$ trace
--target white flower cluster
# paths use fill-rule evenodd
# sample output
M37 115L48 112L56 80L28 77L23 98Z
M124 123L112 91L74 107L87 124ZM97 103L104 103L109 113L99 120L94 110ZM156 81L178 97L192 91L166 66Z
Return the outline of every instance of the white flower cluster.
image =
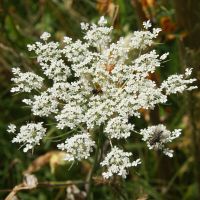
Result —
M26 152L31 149L33 149L35 145L39 145L40 144L40 140L45 136L46 132L46 128L43 127L43 122L39 122L41 123L28 123L27 125L21 126L20 131L16 136L16 137L13 138L12 143L22 143L22 147L25 146L23 149L24 152ZM8 131L14 133L16 128L14 124L10 125Z
M15 76L12 80L17 85L12 88L11 92L29 92L33 90L37 90L37 95L30 93L30 98L22 101L30 106L33 115L44 117L53 117L57 124L57 128L63 131L70 129L79 129L83 132L68 139L63 143L57 146L62 150L67 151L67 160L79 160L88 158L95 144L90 138L90 135L94 133L103 126L104 127L101 134L105 134L109 140L128 138L134 130L134 125L130 123L128 119L133 116L137 117L141 116L140 109L153 109L156 104L165 103L169 94L194 89L194 86L189 86L196 80L187 78L191 74L191 70L187 69L185 75L172 75L167 80L160 84L150 79L150 75L155 72L158 67L162 66L162 62L167 58L168 52L160 56L155 50L149 51L149 47L155 43L154 40L158 35L161 30L153 27L152 31L148 30L152 25L149 21L144 23L144 30L140 31L135 31L128 39L121 37L117 42L112 42L112 27L107 27L107 20L102 16L97 24L82 23L81 28L85 35L82 40L73 41L72 38L64 37L63 43L48 41L51 35L45 32L41 37L41 41L28 46L28 49L36 54L38 63L44 76L44 79L30 72L25 73L21 73L19 69L12 69ZM132 153L125 153L115 146L102 163L102 165L108 167L108 172L103 175L108 178L113 174L117 174L125 177L127 173L127 167L134 166L140 162L130 162L129 158ZM45 130L40 123L38 124L28 124L22 127L20 132L13 141L27 144L25 150L32 149L36 143L37 145L44 134ZM159 125L163 131L159 138L159 146L157 141L152 143L153 132L151 129L143 130L144 136L143 140L147 141L150 147L164 148L164 144L171 141L174 136ZM43 79L47 80L48 86L42 87L42 83ZM10 132L14 131L15 127L10 127Z
M197 88L197 86L190 86L190 84L194 82L197 79L189 79L190 74L191 76L192 70L188 68L186 68L185 72L185 76L183 75L173 75L167 78L167 80L163 81L161 85L161 88L166 91L166 93L167 95L172 94L181 93L185 90L189 90L189 91Z
M15 133L16 129L16 125L12 124L11 123L8 127L7 132L10 133Z
M150 149L162 150L164 154L170 157L173 157L173 150L166 148L166 143L173 142L171 141L178 137L179 137L181 133L181 129L176 129L172 132L168 131L165 126L161 124L155 126L151 126L145 129L142 129L140 133L143 137L142 140L146 141L149 148Z
M20 68L13 68L12 71L15 77L11 79L14 83L15 85L11 90L11 92L31 92L33 90L41 89L43 85L43 78L31 72L22 73L20 70Z
M151 25L150 21L146 21L148 22L144 22L143 25L145 30L143 31L135 31L133 34L133 38L132 36L131 42L134 47L134 48L138 49L142 49L142 50L152 45L154 41L152 40L155 39L157 37L161 30L160 28L153 28L152 32L148 31L147 31L151 26Z
M128 173L127 169L133 166L136 166L141 163L140 160L141 159L138 159L134 161L130 161L130 157L132 156L132 153L128 152L124 152L123 150L118 148L119 147L114 146L111 150L107 155L104 160L104 161L100 162L101 166L105 166L107 168L107 172L103 172L103 177L107 179L111 177L115 174L123 177L125 179Z
M37 56L37 61L40 65L42 68L43 72L48 78L53 80L54 82L65 81L66 81L70 74L70 70L67 64L65 64L64 60L62 57L62 51L63 50L59 49L59 43L57 42L47 42L47 40L50 36L50 34L48 33L44 33L41 37L41 39L45 42L36 42L35 44L29 45L27 46L29 51L34 51Z
M115 138L119 139L122 138L126 138L130 136L131 135L131 131L135 130L134 129L134 125L128 123L128 119L125 119L121 117L114 117L116 118L112 118L108 123L105 129L105 133L107 133L108 137L111 138Z
M79 160L87 159L90 155L90 154L93 150L94 145L95 147L95 142L91 140L89 134L87 133L82 133L78 135L76 135L66 140L65 143L62 143L58 145L58 148L62 150L62 151L66 151L66 154L65 159L69 161L73 161L76 160L81 161Z
M33 114L39 116L48 116L52 113L57 113L58 109L57 110L58 103L56 99L51 95L50 95L46 92L41 92L41 94L39 95L35 95L33 96L33 100L29 99L24 99L23 102L30 106L31 106Z

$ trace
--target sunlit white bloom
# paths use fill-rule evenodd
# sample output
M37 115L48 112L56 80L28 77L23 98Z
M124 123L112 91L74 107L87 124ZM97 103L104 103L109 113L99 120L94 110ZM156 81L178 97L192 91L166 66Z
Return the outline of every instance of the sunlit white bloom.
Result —
M72 129L76 127L76 125L80 124L82 122L83 118L83 112L82 108L78 105L74 104L76 103L71 102L71 103L65 105L63 109L60 114L56 116L56 120L58 121L57 127L60 129L62 129L66 127L68 127Z
M151 73L155 72L156 68L156 67L160 67L161 64L159 58L158 59L159 55L155 52L157 51L153 50L147 53L145 53L140 56L133 61L134 66L133 66L135 70L139 71L137 72L141 72L143 73L148 72L147 75L150 71Z
M161 30L160 28L155 28L154 27L153 32L147 31L149 30L141 31L136 31L133 33L133 37L131 38L131 42L130 44L133 48L138 49L139 49L143 50L149 46L151 46L152 45L154 41L152 40L155 39L157 37Z
M66 36L63 38L63 42L67 44L68 44L72 42L72 38Z
M192 79L188 77L191 73L191 70L186 69L185 76L184 78L184 75L177 75L177 74L169 76L166 80L162 82L161 87L166 93L167 95L172 94L181 93L186 90L192 90L198 88L195 86L191 86L196 80L197 79Z
M95 145L95 142L91 140L89 134L87 133L82 133L78 135L76 135L68 139L66 139L65 143L58 144L58 148L66 152L65 160L72 161L77 160L79 161L83 159L87 159L89 157L91 152L92 152Z
M103 166L106 167L107 171L102 174L104 178L108 179L114 175L122 176L125 179L128 173L128 168L133 167L131 166L136 166L141 163L140 160L141 159L134 160L136 161L131 161L130 158L132 155L132 153L130 152L125 152L121 149L117 148L119 147L114 146L111 150L106 156L102 162L100 163L102 167Z
M132 130L133 132L134 128L134 125L130 124L127 119L120 117L116 117L112 119L108 122L108 123L105 129L105 133L107 134L109 138L115 138L119 139L122 138L126 138L130 136Z
M8 127L7 132L11 133L15 133L16 129L16 125L12 124L11 123Z
M23 149L24 152L28 152L27 151L34 148L35 146L40 144L40 140L45 136L46 132L46 128L43 127L43 122L39 122L41 123L29 123L25 125L21 126L19 133L13 138L12 143L20 143L22 145Z
M167 103L168 95L197 88L191 85L196 80L190 78L191 70L187 68L184 75L171 75L166 80L158 82L151 78L158 68L161 67L168 54L159 55L157 51L151 47L156 44L155 40L161 30L160 28L151 28L150 21L144 22L144 29L141 31L135 31L126 38L122 37L115 41L112 36L113 27L107 26L107 20L103 17L96 23L81 23L81 29L84 35L82 40L73 40L69 37L64 37L62 43L49 41L50 34L45 32L41 37L42 40L28 46L28 50L36 54L40 74L43 74L43 78L31 72L22 73L19 68L13 69L14 79L13 77L14 87L10 90L13 92L29 92L29 96L22 101L29 106L33 115L41 117L48 117L56 122L56 127L62 131L69 129L74 133L81 130L81 133L70 138L66 139L65 143L58 144L58 148L66 152L66 159L71 161L85 159L89 157L95 144L96 137L96 133L102 127L100 134L104 135L105 140L114 140L125 139L129 137L134 130L135 125L129 119L141 117L141 110L146 109L154 109L157 104ZM130 158L132 154L124 151L115 145L107 155L101 165L107 167L107 172L102 173L106 179L114 175L119 175L125 178L129 167L135 166L141 162L138 160L132 162ZM162 125L150 127L141 131L144 140L151 149L161 149L167 156L172 156L173 151L166 147L166 143L170 142L180 134L180 130L176 130L172 132L169 131ZM46 129L42 128L42 123L35 124L31 123L21 127L20 132L12 141L26 144L24 151L31 149L42 139ZM15 132L15 127L10 126L9 132ZM162 130L156 138L155 132L157 129ZM93 142L90 137L92 133Z
M98 22L98 25L101 26L105 26L107 23L107 21L104 16L101 16Z
M29 44L27 45L28 51L34 51L36 49L36 45L34 44L30 45L32 44Z
M87 23L82 22L80 23L81 29L85 31L86 30L88 30L89 26L89 24Z
M161 124L160 124L156 126L151 126L145 129L142 129L140 133L143 137L142 140L147 142L147 146L151 149L162 150L164 154L165 154L171 157L173 156L173 150L168 150L170 149L166 148L166 144L173 141L175 138L179 137L181 133L181 129L175 129L175 130L171 132L168 130L167 130L165 126Z
M168 53L164 53L164 54L160 56L160 60L164 60L168 57L169 53L167 52Z
M107 23L106 19L103 17L101 17L98 23L98 25L94 24L93 24L90 26L85 34L84 38L87 42L90 45L95 47L99 49L107 47L111 41L111 39L110 35L113 28L114 27L107 27L105 26Z
M25 103L30 106L33 114L39 116L48 116L53 113L57 113L58 111L58 101L52 96L46 92L43 92L39 95L34 95L32 101L31 99L27 99L23 101Z
M144 28L147 29L151 28L152 25L149 19L148 21L144 22L143 23Z
M186 68L185 71L185 76L188 77L192 74L192 69L190 68Z
M51 34L47 32L44 32L40 37L41 39L45 41L49 39L48 38L52 37L51 36Z
M15 76L15 77L11 79L14 83L14 85L11 90L11 92L31 92L33 90L41 89L41 88L43 84L43 78L31 72L22 73L19 68L13 68L12 71Z

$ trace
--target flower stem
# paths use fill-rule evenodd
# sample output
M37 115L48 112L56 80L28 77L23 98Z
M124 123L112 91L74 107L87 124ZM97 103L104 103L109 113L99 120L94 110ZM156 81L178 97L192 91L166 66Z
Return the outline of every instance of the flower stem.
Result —
M92 200L93 198L92 194L91 193L92 183L92 179L93 175L96 170L99 163L99 159L101 158L101 148L102 142L103 130L103 126L101 126L98 133L98 137L97 146L94 159L93 165L90 172L88 177L87 192L87 198L88 200Z

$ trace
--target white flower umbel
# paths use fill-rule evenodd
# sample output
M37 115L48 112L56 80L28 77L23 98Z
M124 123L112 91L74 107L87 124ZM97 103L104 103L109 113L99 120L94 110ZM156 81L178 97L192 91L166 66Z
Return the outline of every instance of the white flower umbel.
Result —
M119 147L114 146L111 150L106 156L104 160L100 163L101 165L107 168L107 171L102 174L104 178L108 179L114 175L122 176L125 179L128 173L128 168L133 167L131 166L136 166L141 163L140 160L141 159L134 160L136 161L131 161L130 158L132 155L132 153L130 152L125 152L121 149L117 148Z
M140 49L142 50L152 45L154 41L153 41L158 35L161 31L161 29L159 28L153 28L153 31L152 32L148 30L151 26L151 25L150 21L146 21L148 22L144 22L143 25L145 30L143 31L135 31L133 34L133 38L132 36L131 43L132 47L137 48L135 49Z
M65 105L63 109L60 114L56 116L56 120L58 121L57 127L60 129L62 129L66 127L70 127L72 129L76 127L76 124L80 124L82 122L84 114L83 116L82 112L83 112L81 107L80 106L75 104L76 103L71 102L71 103Z
M44 32L40 37L41 39L45 41L49 39L48 38L52 37L51 36L51 34L47 32Z
M190 74L191 76L192 70L193 69L190 69L186 68L185 72L185 76L183 75L172 75L166 80L162 82L161 87L164 91L165 90L167 95L172 94L181 93L186 90L192 90L197 88L197 86L188 86L191 84L195 81L197 80L195 79L189 79Z
M8 127L7 132L11 133L15 133L16 129L16 125L12 124L11 123Z
M134 128L134 125L133 125L129 123L128 124L128 119L121 117L117 117L115 118L114 118L110 120L109 121L105 129L105 133L107 133L108 137L111 138L115 138L119 139L122 138L126 138L130 136L132 130L133 132Z
M151 22L150 21L149 19L148 21L144 22L143 23L144 28L147 29L151 28L152 26Z
M28 46L28 50L33 52L36 56L40 72L43 76L41 77L31 72L22 73L19 68L13 69L14 79L13 77L14 86L11 91L14 92L29 92L29 96L22 101L29 106L33 115L41 117L47 117L55 121L55 125L61 132L70 129L71 133L76 133L81 130L80 134L73 136L57 147L67 152L67 160L76 160L87 159L96 143L90 139L89 134L91 134L96 142L96 136L103 134L111 141L110 144L114 144L118 140L128 138L134 130L135 125L127 120L133 117L141 118L141 110L146 109L153 109L158 104L167 103L168 95L194 89L197 87L190 85L196 80L189 78L192 70L186 69L185 75L172 75L162 82L157 82L150 78L163 63L169 54L167 53L159 55L157 51L153 49L157 43L156 38L161 30L158 28L151 28L150 21L144 22L142 30L133 32L129 37L122 37L117 40L112 36L113 28L108 26L105 17L101 17L97 24L81 23L81 29L84 35L82 40L79 39L75 41L72 38L65 36L62 43L51 41L50 34L45 32L40 38L41 40L34 43ZM109 177L115 174L125 177L127 173L128 168L139 162L130 162L131 153L127 153L115 146L101 164L108 167L108 172L103 175ZM174 132L169 132L160 125L160 127L163 131L159 138L159 143L153 137L152 127L143 131L144 135L144 140L148 142L150 148L157 148L162 149L164 153L171 156L172 152L165 147L165 144L173 139ZM14 141L26 144L25 151L32 148L42 137L39 130L35 131L38 136L36 141L31 127L36 129L37 125L25 125L17 136ZM115 163L111 156L119 158L119 162ZM15 132L15 127L10 126L9 132ZM99 134L96 133L100 130Z
M23 148L23 151L26 152L31 149L33 149L35 145L39 145L40 144L40 140L44 137L46 132L46 128L43 127L43 122L39 122L41 123L29 123L26 125L21 126L19 133L13 138L12 143L21 143Z
M15 86L11 89L11 92L31 92L33 90L41 89L41 88L43 84L43 78L31 72L22 73L19 68L13 68L12 71L15 77L11 79L14 83Z
M93 150L94 145L95 147L95 142L91 140L91 139L88 133L82 133L78 135L76 135L68 139L66 139L65 143L58 144L58 148L66 152L65 160L72 161L76 160L81 161L79 160L87 159L90 155L90 154Z
M169 157L173 157L173 150L166 148L166 144L173 141L176 138L181 134L181 129L175 129L175 130L171 132L168 130L167 130L165 126L161 124L155 126L151 126L145 129L142 129L140 133L143 137L142 140L147 142L147 146L151 149L162 150L164 154L168 155Z
M43 92L39 95L34 95L32 100L30 99L24 99L24 101L23 102L30 106L33 114L39 116L48 116L52 113L57 113L58 109L57 110L58 102L52 95L47 93L48 92Z

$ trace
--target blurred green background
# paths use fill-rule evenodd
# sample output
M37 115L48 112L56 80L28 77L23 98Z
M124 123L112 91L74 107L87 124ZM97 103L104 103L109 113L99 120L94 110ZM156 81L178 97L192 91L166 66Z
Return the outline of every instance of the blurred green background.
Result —
M164 67L160 68L153 79L160 81L164 79L170 74L182 72L186 66L194 67L194 75L198 80L197 84L199 85L200 47L200 0L74 0L0 0L0 199L4 199L16 185L21 184L25 170L36 175L40 187L33 190L24 190L17 193L18 198L24 200L57 200L70 199L66 194L66 189L71 187L64 182L74 180L80 191L85 189L81 181L85 180L91 167L89 162L78 163L69 170L67 165L62 162L61 155L56 149L56 143L52 141L46 141L32 153L25 153L16 145L11 143L12 136L5 131L9 123L21 124L33 119L29 110L23 107L21 95L13 95L9 92L12 85L11 80L11 67L18 66L26 70L37 67L36 61L27 50L27 44L35 42L44 31L50 32L55 40L60 41L66 35L76 39L81 37L80 22L96 22L100 16L105 15L108 19L110 24L114 26L115 38L127 35L133 31L140 29L143 21L150 19L155 27L161 27L163 30L159 38L158 52L163 53L169 50L170 56ZM198 89L193 92L178 96L174 95L170 97L168 104L159 106L152 111L143 113L144 118L137 121L137 127L141 128L148 124L165 123L169 129L182 128L184 134L170 146L175 150L174 158L170 159L157 152L150 152L138 138L132 137L124 147L142 158L142 165L137 169L132 170L126 181L115 180L112 184L101 180L100 172L94 177L93 200L115 200L119 199L136 200L156 199L177 200L200 200L200 94ZM84 194L80 192L73 196L75 200L84 199ZM49 129L53 134L54 128L50 126Z

